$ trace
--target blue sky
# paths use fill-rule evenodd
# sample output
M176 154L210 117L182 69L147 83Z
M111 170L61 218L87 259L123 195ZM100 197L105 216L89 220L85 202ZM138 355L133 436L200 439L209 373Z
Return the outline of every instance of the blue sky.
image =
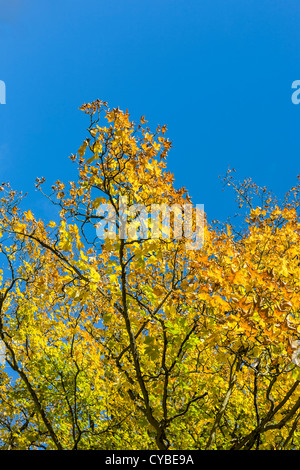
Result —
M77 107L96 98L108 101L110 107L128 108L133 120L145 115L153 129L159 124L166 124L173 146L168 159L168 169L174 173L177 187L186 186L195 203L204 204L208 219L225 219L236 211L232 191L223 192L219 175L225 175L228 166L236 168L239 180L250 177L260 185L267 186L280 196L295 184L299 168L300 144L300 105L294 105L291 100L293 81L300 79L300 0L138 0L9 0L0 0L0 79L6 83L6 104L0 106L0 182L9 180L14 189L29 193L27 203L36 215L48 217L52 210L34 189L35 177L45 177L50 186L58 179L69 181L75 178L76 167L67 156L75 153L86 136L87 118Z

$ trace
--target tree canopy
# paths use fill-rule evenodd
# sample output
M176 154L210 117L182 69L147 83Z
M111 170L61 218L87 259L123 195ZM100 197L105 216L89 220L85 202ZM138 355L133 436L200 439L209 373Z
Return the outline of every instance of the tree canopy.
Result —
M78 165L78 181L56 181L49 195L44 190L44 178L37 178L36 188L57 207L57 220L45 221L22 207L24 197L6 183L1 185L0 230L1 285L0 290L0 333L3 361L0 371L0 449L123 449L198 450L299 449L300 389L299 385L300 237L298 186L293 187L280 204L265 188L259 188L249 179L239 185L229 170L224 180L235 188L239 205L245 209L243 227L238 229L232 224L210 224L204 219L204 243L199 249L186 250L187 234L177 239L173 237L99 238L96 233L98 206L109 202L119 216L119 196L126 197L129 205L139 204L147 208L154 204L181 205L192 203L185 188L176 189L173 175L168 172L166 159L172 144L166 136L166 126L159 126L151 132L144 117L137 123L131 121L128 111L109 109L107 103L98 100L80 107L90 119L87 138L71 160Z

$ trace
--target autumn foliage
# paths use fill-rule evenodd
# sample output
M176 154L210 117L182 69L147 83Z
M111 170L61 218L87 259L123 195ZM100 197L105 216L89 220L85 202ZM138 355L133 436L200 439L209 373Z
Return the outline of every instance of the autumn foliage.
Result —
M187 190L175 188L173 175L166 171L166 158L171 146L164 125L151 132L144 117L137 123L132 122L128 113L117 109L109 110L107 103L98 100L80 107L91 118L87 138L72 159L78 166L78 181L65 183L57 181L48 195L44 190L44 178L37 179L36 187L57 206L57 220L46 222L21 207L25 200L7 184L1 185L0 254L1 262L0 313L0 335L4 360L0 370L0 449L192 449L196 450L213 449L300 449L300 380L298 355L300 327L300 227L298 213L298 186L292 189L281 204L249 180L241 184L235 183L230 171L224 179L235 188L240 206L244 208L244 226L240 230L229 224L222 226L205 223L205 239L201 250L185 250L185 239L100 239L96 237L97 206L108 201L118 210L118 196L127 196L129 202L149 206L154 203L183 204L190 201ZM253 204L258 195L261 205Z

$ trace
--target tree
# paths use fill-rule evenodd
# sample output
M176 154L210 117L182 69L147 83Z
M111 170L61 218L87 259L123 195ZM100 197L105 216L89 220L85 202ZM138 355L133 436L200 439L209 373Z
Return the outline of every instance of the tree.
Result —
M80 107L90 117L89 136L71 159L78 164L78 182L69 182L69 189L62 181L56 181L49 196L43 191L44 178L37 178L36 187L58 207L57 221L45 222L22 208L23 197L6 184L2 184L0 250L2 261L0 299L0 337L5 359L0 371L0 445L2 449L223 449L298 449L300 444L299 427L300 409L299 340L300 282L298 200L299 185L292 188L281 205L264 189L258 189L250 179L239 185L229 171L224 180L235 188L240 205L250 207L244 214L244 226L239 232L232 223L220 228L205 221L203 247L193 250L186 249L187 234L184 230L181 238L174 238L175 216L171 220L172 234L156 238L146 237L141 228L139 211L127 214L129 222L138 229L136 238L112 237L100 240L95 233L100 219L97 209L101 204L111 204L119 221L120 212L119 197L126 197L130 206L139 204L139 208L160 204L182 206L192 202L186 190L175 188L173 175L166 171L166 157L172 143L165 137L166 127L159 126L152 134L144 118L137 124L130 121L129 114L118 109L109 110L107 103L98 100ZM254 204L255 196L261 197L259 206ZM102 114L107 125L99 125Z

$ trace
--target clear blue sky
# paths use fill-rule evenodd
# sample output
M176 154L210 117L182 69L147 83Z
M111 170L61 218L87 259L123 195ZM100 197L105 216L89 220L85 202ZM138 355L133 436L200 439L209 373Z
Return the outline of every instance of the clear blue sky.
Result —
M47 215L48 207L34 190L35 177L45 177L49 185L58 179L66 181L74 179L76 166L67 157L75 153L86 135L87 117L77 108L83 103L97 98L108 101L110 107L128 108L134 120L145 114L153 129L159 124L167 124L169 137L173 142L167 166L174 173L177 187L186 186L195 203L203 203L209 219L225 219L235 211L233 192L223 192L219 175L225 174L228 166L236 168L238 178L252 177L258 184L267 186L280 196L294 184L299 170L300 144L300 107L291 102L292 81L300 79L300 0L200 0L0 0L0 79L6 82L6 105L0 105L0 181L10 181L14 189L30 192L28 202L36 215Z

